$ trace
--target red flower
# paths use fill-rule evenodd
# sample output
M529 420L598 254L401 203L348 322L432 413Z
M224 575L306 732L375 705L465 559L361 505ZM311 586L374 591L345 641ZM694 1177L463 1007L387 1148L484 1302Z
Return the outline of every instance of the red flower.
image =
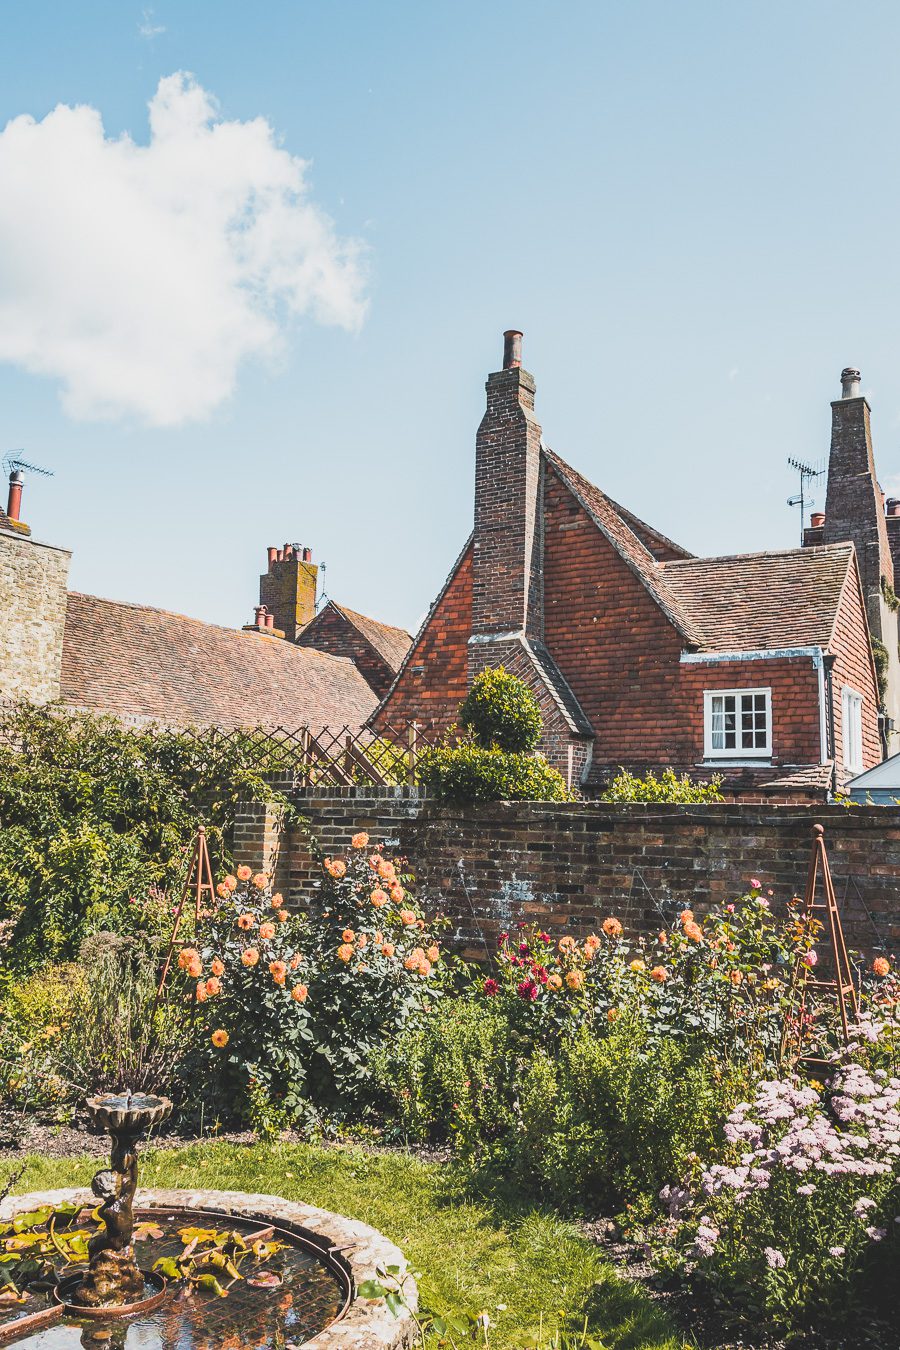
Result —
M499 991L499 985L497 981L491 977L485 980L483 987L483 992L489 996L495 996Z
M517 984L517 995L524 1001L534 1001L538 996L538 987L533 980L529 979Z

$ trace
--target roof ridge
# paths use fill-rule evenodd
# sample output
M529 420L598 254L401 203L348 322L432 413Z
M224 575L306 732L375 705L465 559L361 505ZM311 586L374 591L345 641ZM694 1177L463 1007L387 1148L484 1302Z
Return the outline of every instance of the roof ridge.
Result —
M827 552L848 552L854 548L852 541L847 540L812 546L800 546L784 549L758 550L744 553L737 553L707 556L693 556L686 558L660 561L657 565L665 569L679 568L707 563L719 563L747 559L789 557L793 556L806 557Z
M397 625L390 624L372 617L336 601L329 601L350 620L360 618L379 627L411 639L412 635L405 629Z

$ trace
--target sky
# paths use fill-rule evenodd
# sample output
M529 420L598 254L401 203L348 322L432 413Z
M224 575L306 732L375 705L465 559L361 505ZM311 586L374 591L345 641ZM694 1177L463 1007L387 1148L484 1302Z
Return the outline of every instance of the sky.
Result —
M37 537L72 549L71 588L235 625L250 621L268 545L299 542L327 565L327 594L379 619L415 629L471 528L474 445L487 374L500 366L504 328L521 328L546 443L612 496L699 555L794 546L800 526L787 459L823 460L842 366L858 365L871 405L881 484L900 493L900 180L896 166L900 6L881 3L612 0L459 0L452 6L394 0L163 1L4 2L0 51L0 455L16 451L55 476L28 476L22 513Z

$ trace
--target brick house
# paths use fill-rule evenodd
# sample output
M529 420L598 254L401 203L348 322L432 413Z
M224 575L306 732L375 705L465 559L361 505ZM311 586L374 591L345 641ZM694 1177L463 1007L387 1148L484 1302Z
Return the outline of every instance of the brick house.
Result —
M449 727L473 677L487 666L503 665L529 682L546 718L542 749L572 782L596 791L621 765L638 772L670 766L699 778L722 774L728 791L746 798L814 799L882 758L877 680L870 647L866 600L852 538L791 550L698 559L605 495L545 445L534 409L535 379L521 367L521 333L506 333L503 369L487 378L487 407L476 437L474 527L371 724L376 727L411 719L436 730Z

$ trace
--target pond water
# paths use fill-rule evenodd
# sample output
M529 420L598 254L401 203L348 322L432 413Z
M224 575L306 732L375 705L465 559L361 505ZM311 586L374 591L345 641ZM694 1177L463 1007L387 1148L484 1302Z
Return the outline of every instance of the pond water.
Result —
M155 1311L127 1319L100 1321L67 1317L54 1325L6 1340L11 1331L9 1316L0 1321L0 1344L13 1344L20 1350L147 1350L288 1350L303 1343L329 1324L343 1308L344 1290L338 1278L315 1253L278 1229L275 1238L288 1244L265 1261L265 1270L281 1280L275 1287L258 1287L243 1279L231 1283L226 1297L174 1284L170 1298ZM143 1211L136 1219L150 1219L163 1230L163 1237L134 1244L140 1266L147 1267L161 1257L180 1255L184 1245L178 1230L191 1226L235 1230L243 1235L260 1230L263 1221L248 1221L197 1211ZM20 1312L20 1318L40 1311L49 1304L49 1296L36 1294ZM261 1272L245 1264L242 1268L252 1280Z

